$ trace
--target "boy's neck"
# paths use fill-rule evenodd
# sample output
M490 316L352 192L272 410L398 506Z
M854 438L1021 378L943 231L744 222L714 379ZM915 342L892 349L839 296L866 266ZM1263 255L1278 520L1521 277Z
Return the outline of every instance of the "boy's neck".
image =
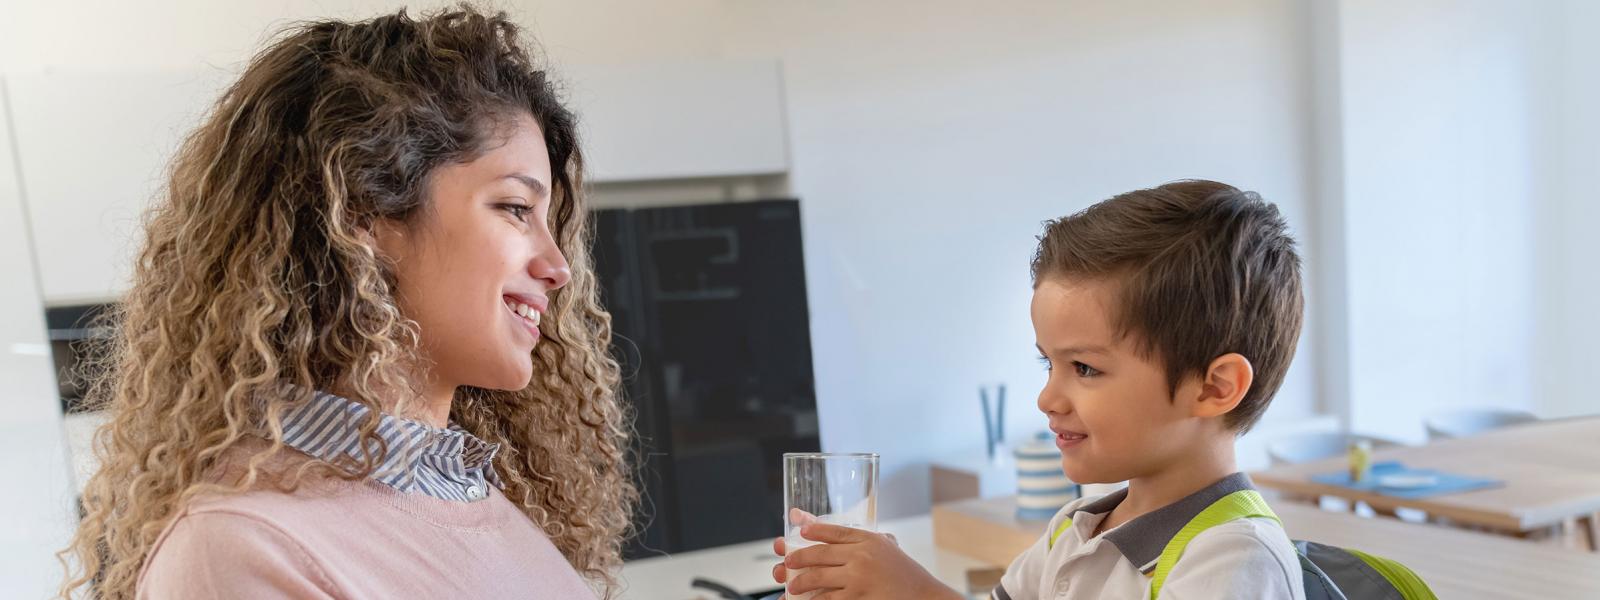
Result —
M1226 441L1192 453L1156 472L1130 480L1126 497L1102 522L1096 533L1104 531L1143 515L1172 504L1211 485L1237 471L1233 440L1230 436Z

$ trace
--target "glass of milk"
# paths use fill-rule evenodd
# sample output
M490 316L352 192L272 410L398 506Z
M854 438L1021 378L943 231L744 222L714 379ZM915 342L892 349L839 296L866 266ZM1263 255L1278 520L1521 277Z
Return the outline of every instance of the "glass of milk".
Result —
M877 522L876 505L877 495L878 455L874 453L787 453L783 455L784 499L784 526L786 551L791 552L817 543L800 537L801 526L813 522L827 523L876 532ZM791 581L806 569L789 570L787 581ZM796 600L807 600L813 593L789 596Z

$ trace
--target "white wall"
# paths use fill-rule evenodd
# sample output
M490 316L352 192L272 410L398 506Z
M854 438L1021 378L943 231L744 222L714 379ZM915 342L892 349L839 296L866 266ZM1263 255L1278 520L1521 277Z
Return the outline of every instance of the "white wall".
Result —
M169 158L226 82L227 75L206 69L168 70L15 73L7 77L12 120L19 155L18 172L26 183L31 230L42 295L48 305L103 303L127 288L133 261L110 257L132 257L140 248L140 215L148 202L165 185ZM116 110L105 110L106 90L116 90Z
M1178 5L1135 3L1038 3L1006 7L968 3L788 3L747 8L754 26L738 31L729 52L777 53L786 65L793 149L792 189L802 198L817 378L824 447L830 450L876 450L885 456L885 513L902 514L927 509L925 461L957 451L981 452L979 383L1009 383L1008 431L1019 437L1043 427L1033 399L1041 383L1028 316L1028 262L1043 220L1068 214L1115 193L1186 177L1211 177L1255 189L1281 204L1298 230L1307 231L1308 91L1301 20L1290 2L1246 1ZM1289 419L1314 412L1311 335L1269 419Z
M1502 0L1389 2L1358 0L1339 4L1344 236L1348 310L1349 420L1356 430L1420 441L1423 415L1459 407L1501 406L1570 414L1585 411L1550 394L1575 392L1593 330L1593 241L1578 233L1583 201L1561 195L1563 149L1551 133L1565 130L1564 115L1555 113L1560 87L1562 4ZM1566 144L1592 153L1592 128L1588 135L1568 130ZM1568 334L1571 324L1587 322L1590 334ZM1535 383L1553 377L1569 383Z
M894 516L927 509L926 461L951 453L982 451L976 386L1004 380L1011 390L1008 431L1020 436L1041 426L1032 398L1043 378L1033 359L1027 264L1041 221L1064 215L1118 192L1187 177L1217 178L1259 191L1284 208L1297 232L1310 236L1310 132L1307 24L1300 1L1220 0L1194 3L1118 2L745 2L703 0L687 2L532 2L514 5L558 64L617 64L705 58L779 59L784 67L791 150L790 190L802 199L816 376L825 450L876 450L884 455L884 514ZM232 5L176 0L130 7L111 2L24 6L24 19L0 27L0 69L31 72L46 69L188 68L200 63L230 69L256 46L267 28L299 17L367 15L388 7L389 2L299 2ZM1315 332L1307 332L1296 365L1267 420L1288 421L1315 413ZM1315 269L1314 243L1301 244ZM149 36L157 26L171 35Z
M1600 29L1600 3L1584 0L1568 0L1561 4L1559 41L1562 45L1556 64L1555 101L1550 113L1555 121L1549 129L1557 153L1552 162L1560 167L1556 191L1546 197L1537 225L1541 256L1538 349L1534 359L1535 406L1543 415L1552 417L1600 413L1600 396L1592 377L1600 353L1595 350L1600 337L1600 235L1595 235L1600 213L1595 176L1600 168L1600 92L1600 38L1593 33Z
M1311 128L1311 197L1313 210L1308 220L1314 224L1312 239L1316 261L1307 269L1311 310L1307 316L1318 333L1314 368L1319 409L1337 420L1339 430L1349 430L1349 343L1348 276L1345 228L1343 124L1339 2L1304 0L1301 4L1307 12L1309 29L1306 39L1310 47L1308 70L1311 76L1310 114Z

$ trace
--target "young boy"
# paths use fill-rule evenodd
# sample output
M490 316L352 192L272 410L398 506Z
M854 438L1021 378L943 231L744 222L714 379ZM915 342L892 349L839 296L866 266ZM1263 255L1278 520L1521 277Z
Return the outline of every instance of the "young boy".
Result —
M1151 599L1153 581L1160 579L1159 598L1304 599L1301 567L1286 534L1272 517L1247 517L1212 527L1194 537L1171 569L1157 576L1157 559L1183 526L1218 499L1252 485L1235 466L1234 440L1261 418L1293 358L1302 320L1300 261L1279 210L1255 194L1211 181L1183 181L1123 194L1048 225L1032 264L1034 290L1031 311L1037 346L1050 375L1036 402L1055 435L1065 473L1077 483L1129 482L1125 491L1070 502L1050 522L1043 537L1012 562L992 596L996 599ZM962 598L904 555L887 536L816 523L801 530L804 537L825 543L795 551L774 568L774 579L784 583L789 569L809 568L787 583L789 594L830 589L829 598ZM781 537L774 549L784 555Z

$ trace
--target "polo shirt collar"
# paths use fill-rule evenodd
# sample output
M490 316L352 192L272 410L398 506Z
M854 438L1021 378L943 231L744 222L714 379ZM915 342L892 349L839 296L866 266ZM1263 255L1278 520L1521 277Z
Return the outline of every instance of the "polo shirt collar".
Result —
M1237 491L1255 489L1247 474L1236 472L1178 501L1129 521L1102 535L1111 543L1134 565L1144 574L1154 570L1158 558L1170 540L1195 517L1219 499ZM1129 490L1125 488L1079 507L1076 511L1104 516L1118 506L1126 497Z

